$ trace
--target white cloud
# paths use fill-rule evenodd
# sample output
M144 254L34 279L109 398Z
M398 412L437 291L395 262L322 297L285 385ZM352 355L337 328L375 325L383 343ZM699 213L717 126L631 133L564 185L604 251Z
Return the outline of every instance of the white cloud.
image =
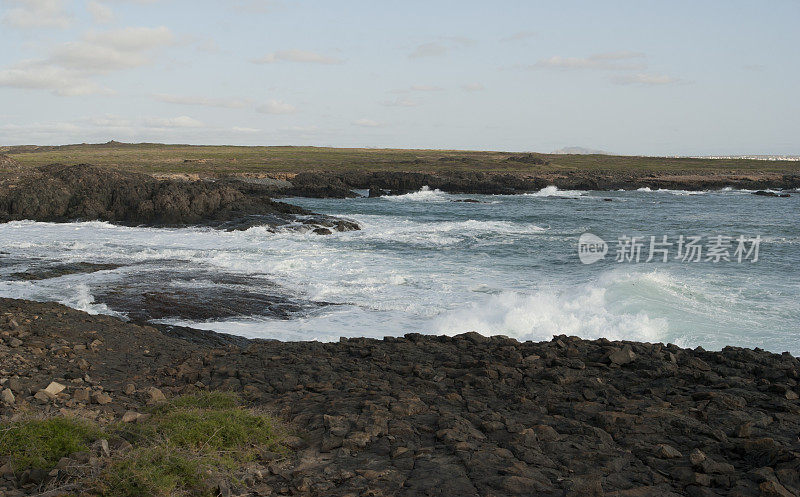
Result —
M113 20L114 16L112 9L106 5L97 1L89 1L87 4L87 9L93 18L96 23L107 23Z
M104 116L91 117L82 119L81 122L84 122L94 126L106 128L127 128L135 126L135 123L129 119L124 118L112 115L106 115Z
M296 112L296 108L292 105L279 100L269 100L269 101L256 107L256 111L260 113L269 114L290 114Z
M0 86L24 89L31 89L50 90L53 94L61 96L70 96L114 93L109 89L103 87L88 79L80 72L36 61L28 61L0 70Z
M531 31L519 31L507 37L501 38L501 41L506 42L517 42L526 40L537 37L538 33Z
M230 128L235 132L240 133L256 133L261 132L261 130L256 128L234 126L234 127Z
M356 126L363 127L382 127L381 123L378 122L371 119L365 118L362 118L355 120L352 124Z
M443 88L437 86L429 85L412 85L410 88L411 91L422 92L443 91Z
M442 43L438 42L429 42L418 45L409 55L409 58L413 58L436 57L446 55L448 51L448 47Z
M414 58L437 57L446 55L452 49L464 48L476 44L475 40L467 37L459 36L443 36L434 41L423 43L416 46L409 55L409 58Z
M145 123L148 127L157 128L200 128L205 127L204 123L188 116L178 116L180 117L168 118L151 118L146 120Z
M386 106L395 107L414 107L420 105L420 103L411 99L401 97L397 97L396 99L382 102L382 105Z
M49 90L58 95L67 96L97 94L108 94L113 92L90 80L92 75L141 66L151 62L151 53L156 49L172 44L174 37L167 27L147 28L138 28L130 27L118 30L86 33L80 40L62 43L54 47L46 58L24 61L0 70L0 86L20 88Z
M422 92L435 92L442 91L445 89L439 86L429 85L412 85L406 88L392 90L392 93L397 93Z
M652 86L673 84L683 82L680 79L665 75L641 73L631 75L622 75L614 77L612 81L617 84L626 85L637 85Z
M212 128L193 118L186 116L171 118L160 117L138 118L133 119L112 115L101 115L59 122L36 122L24 124L14 124L0 125L0 129L7 143L35 143L48 142L65 143L91 141L106 141L112 138L116 139L125 138L133 139L140 138L154 140L164 136L190 136L206 132L216 135L227 132L236 132L236 129Z
M92 32L85 34L81 40L62 43L53 49L49 58L50 63L77 70L85 71L89 73L101 73L146 65L151 62L150 52L172 44L175 38L168 28L162 26L154 28L134 27L102 32Z
M182 105L214 107L231 108L244 108L251 105L252 101L248 99L230 98L216 98L197 96L191 96L164 94L153 94L152 98L161 102Z
M646 57L643 53L628 51L604 53L591 55L587 57L569 57L555 56L540 60L532 67L538 68L561 69L583 69L606 70L630 70L641 69L645 67L644 58Z
M476 40L468 37L460 36L446 36L442 38L442 39L462 47L470 46L475 44Z
M462 85L462 88L464 91L473 92L481 91L485 90L485 86L481 83L473 82L474 83L470 83Z
M100 32L93 32L87 33L84 37L85 41L102 46L128 52L144 51L159 48L173 44L175 40L174 34L165 26L153 27L155 28L141 27L127 27L122 29Z
M51 55L50 62L64 67L92 73L100 73L136 67L147 64L150 59L143 53L117 50L111 47L98 45L81 41L63 43L55 48Z
M279 62L295 62L304 63L327 64L341 64L343 61L337 58L323 55L316 52L297 49L291 49L287 50L282 50L270 53L251 61L258 64L265 64Z
M7 3L17 6L7 10L2 19L2 23L18 28L64 28L69 27L72 21L72 16L64 9L65 0L6 0Z

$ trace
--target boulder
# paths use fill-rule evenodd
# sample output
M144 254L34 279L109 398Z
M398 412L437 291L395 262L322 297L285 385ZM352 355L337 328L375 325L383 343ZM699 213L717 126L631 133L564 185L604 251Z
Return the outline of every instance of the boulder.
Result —
M49 399L53 399L67 387L57 382L53 381L45 388L39 391L46 395Z
M163 392L159 389L155 387L150 387L147 392L149 397L148 404L154 404L166 401L166 397Z
M15 401L15 397L13 392L8 388L4 389L0 393L0 400L4 403L10 405L14 405Z
M608 361L613 364L620 365L624 365L630 363L636 359L636 355L633 351L630 345L626 345L621 349L617 349L612 351L608 356Z

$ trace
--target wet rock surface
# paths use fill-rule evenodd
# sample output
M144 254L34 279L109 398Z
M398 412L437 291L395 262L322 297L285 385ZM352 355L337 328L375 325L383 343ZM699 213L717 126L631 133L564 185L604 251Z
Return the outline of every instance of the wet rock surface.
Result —
M74 274L81 274L117 269L122 265L114 264L81 262L73 263L63 263L42 261L40 264L32 264L26 271L13 272L8 275L7 279L13 281L31 281L42 280Z
M289 226L312 229L319 225L343 230L358 229L357 223L314 214L300 207L271 200L267 186L237 182L158 180L148 175L126 172L83 164L73 166L51 165L0 178L0 222L27 220L59 222L98 220L127 225L162 226L202 225L231 230L248 228L256 225ZM298 223L299 216L304 216Z
M672 345L584 340L563 336L539 344L470 333L454 337L407 335L401 338L341 340L337 343L252 341L185 329L172 333L103 316L91 316L56 304L0 299L0 416L6 419L24 412L78 414L101 420L134 420L157 395L172 396L202 389L234 390L285 420L298 434L288 440L293 452L286 458L265 454L251 477L219 487L235 495L443 495L542 496L797 495L800 490L800 403L798 399L799 361L791 355L731 347L718 352L683 349ZM47 474L34 469L22 479L0 474L0 491L8 495L34 494L47 486Z
M762 190L758 190L758 191L753 192L753 195L770 197L774 197L787 198L791 196L787 193L780 193L769 191Z
M183 267L177 261L157 269L150 269L145 265L132 268L123 278L114 282L100 283L92 288L94 302L107 305L111 310L122 314L135 321L145 321L165 319L179 319L197 321L228 318L235 316L267 316L280 319L296 317L332 303L308 300L291 294L286 288L266 277L254 275L228 274Z

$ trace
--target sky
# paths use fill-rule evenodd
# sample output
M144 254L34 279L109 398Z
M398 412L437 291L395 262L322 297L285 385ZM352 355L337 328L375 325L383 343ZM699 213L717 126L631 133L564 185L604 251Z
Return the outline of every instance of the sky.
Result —
M0 0L0 145L90 143L106 141L260 145L296 145L530 151L546 152L577 146L620 154L674 155L800 154L800 0L584 1L326 0Z

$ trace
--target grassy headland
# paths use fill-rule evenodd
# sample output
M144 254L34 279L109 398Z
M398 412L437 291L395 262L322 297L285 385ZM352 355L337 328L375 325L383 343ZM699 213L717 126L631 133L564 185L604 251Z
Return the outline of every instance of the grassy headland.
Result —
M448 171L477 171L491 173L508 173L543 176L576 173L580 174L689 175L773 175L800 174L800 161L771 161L747 159L707 159L603 155L549 154L489 151L385 149L276 146L200 146L145 143L137 144L110 142L105 144L82 144L58 146L0 146L0 153L8 155L24 167L33 167L56 163L69 164L85 163L151 174L194 174L210 176L244 173L276 174L321 171L337 173L351 171L397 171L434 173Z

